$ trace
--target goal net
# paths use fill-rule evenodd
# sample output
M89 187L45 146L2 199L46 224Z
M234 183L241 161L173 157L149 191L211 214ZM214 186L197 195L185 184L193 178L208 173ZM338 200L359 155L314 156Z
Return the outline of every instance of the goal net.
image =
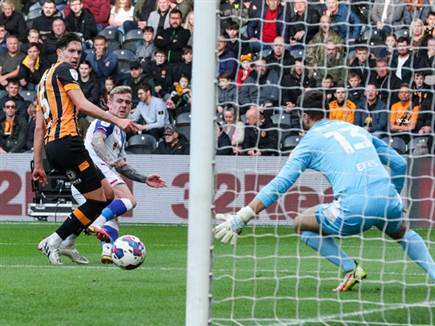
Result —
M217 46L219 75L217 93L218 138L215 181L215 208L217 213L234 213L251 201L259 190L275 177L304 135L298 97L309 88L322 91L328 118L345 121L361 126L384 141L406 158L408 165L406 184L401 194L411 227L422 236L431 253L435 254L435 234L432 230L435 213L434 199L435 191L433 143L433 98L435 42L434 38L435 14L429 2L411 1L309 1L246 0L242 1L221 1L219 17L220 33ZM409 259L397 242L375 229L356 235L334 240L368 272L367 278L348 292L333 292L345 274L306 245L293 230L293 219L309 207L333 201L331 186L321 174L309 170L304 172L293 187L273 205L264 211L244 229L235 246L225 245L215 241L213 251L211 321L215 325L435 325L435 289L426 273Z

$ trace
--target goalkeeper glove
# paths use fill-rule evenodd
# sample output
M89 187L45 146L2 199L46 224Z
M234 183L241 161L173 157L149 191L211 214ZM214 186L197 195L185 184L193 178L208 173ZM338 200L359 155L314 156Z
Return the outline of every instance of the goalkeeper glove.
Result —
M240 234L242 230L249 221L251 219L255 216L255 212L253 211L251 207L247 206L241 209L235 214L216 214L216 219L223 220L223 222L218 225L214 228L214 234L216 239L224 243L230 242L232 245L236 245L238 235Z

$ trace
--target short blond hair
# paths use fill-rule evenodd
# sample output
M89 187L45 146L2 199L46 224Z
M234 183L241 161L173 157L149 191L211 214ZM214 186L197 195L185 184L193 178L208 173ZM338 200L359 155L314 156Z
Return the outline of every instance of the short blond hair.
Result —
M128 94L132 95L132 91L131 87L127 86L116 86L110 91L109 95L109 99L112 100L114 96L114 95L119 94Z

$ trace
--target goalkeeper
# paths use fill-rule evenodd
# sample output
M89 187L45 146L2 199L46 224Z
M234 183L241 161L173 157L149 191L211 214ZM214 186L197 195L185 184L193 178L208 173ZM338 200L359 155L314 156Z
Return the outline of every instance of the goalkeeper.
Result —
M361 233L374 226L398 242L409 257L424 269L435 282L435 264L422 238L415 232L409 229L408 223L403 217L403 205L399 194L403 188L406 171L406 161L395 151L360 127L344 122L324 119L323 94L317 91L309 91L300 97L304 126L309 130L295 149L280 172L268 185L264 187L250 203L235 214L217 214L215 218L225 220L214 228L215 237L225 243L235 243L238 235L249 221L275 201L291 187L303 171L308 168L321 172L332 185L334 199L332 203L319 205L308 209L294 219L294 228L304 242L332 263L340 267L345 273L345 277L335 290L341 292L349 290L367 276L366 272L338 246L333 237L342 237ZM388 165L391 170L391 177L382 165Z

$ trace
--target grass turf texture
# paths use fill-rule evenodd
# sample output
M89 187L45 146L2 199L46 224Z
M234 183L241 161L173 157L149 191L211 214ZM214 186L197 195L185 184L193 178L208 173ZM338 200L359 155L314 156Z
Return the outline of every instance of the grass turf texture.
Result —
M378 240L380 233L376 231L365 233L363 241L356 237L343 240L343 246L348 253L357 257L363 257L362 264L369 274L368 279L352 292L338 294L331 291L337 284L341 275L334 266L320 258L309 248L299 241L290 228L257 227L255 231L256 237L252 237L252 228L245 232L236 249L215 242L212 318L214 325L267 325L296 324L317 325L322 322L327 325L362 324L384 324L435 325L435 287L428 284L425 274L408 259L404 265L403 252L397 244ZM123 324L144 325L183 325L185 313L186 248L187 228L179 226L123 225L121 234L133 234L141 238L147 247L148 255L143 266L133 272L99 264L100 246L93 237L80 237L77 248L92 261L89 266L77 266L64 257L65 266L49 266L46 257L36 250L38 241L57 227L53 224L0 224L0 325L119 325ZM419 230L424 238L435 242L435 233ZM431 251L435 255L435 246Z

